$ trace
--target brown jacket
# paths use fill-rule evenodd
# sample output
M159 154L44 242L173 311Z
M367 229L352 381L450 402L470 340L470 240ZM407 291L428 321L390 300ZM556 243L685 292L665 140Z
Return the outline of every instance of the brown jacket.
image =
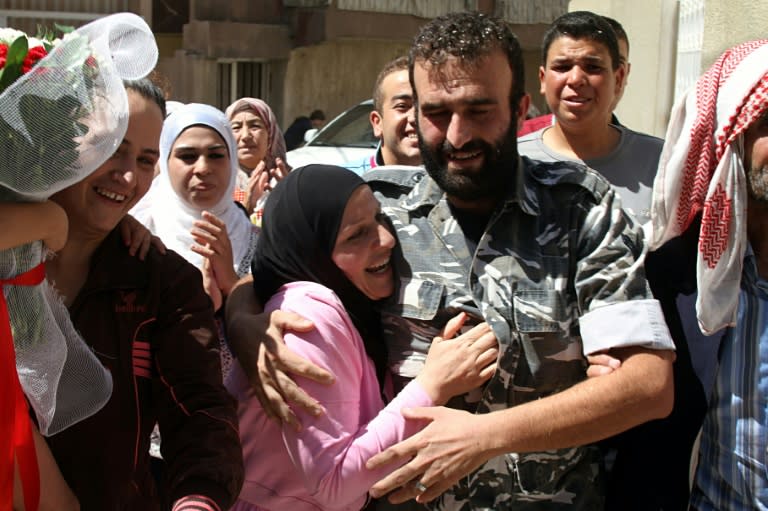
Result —
M79 499L83 511L141 510L148 511L167 509L169 503L187 495L204 495L215 501L222 510L228 509L237 496L243 480L242 454L238 434L235 402L222 385L216 328L211 303L204 291L200 272L172 251L163 257L152 249L144 262L129 256L117 232L113 231L94 254L88 279L70 309L74 325L111 373L114 381L113 393L107 405L95 415L50 438L49 444L65 478ZM150 472L148 448L154 423L159 423L162 439L161 450L166 466L163 484L158 489Z

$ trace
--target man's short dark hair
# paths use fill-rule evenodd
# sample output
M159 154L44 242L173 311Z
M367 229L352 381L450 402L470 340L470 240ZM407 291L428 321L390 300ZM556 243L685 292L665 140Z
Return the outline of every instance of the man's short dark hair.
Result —
M408 70L408 57L404 56L401 56L389 62L382 68L377 77L374 86L372 94L374 109L375 110L380 113L383 105L383 92L381 89L381 85L386 77L395 72L403 70Z
M599 43L606 47L611 57L613 70L617 70L620 65L620 58L616 33L609 22L603 17L588 11L573 11L565 14L557 18L545 33L542 46L542 65L546 67L548 51L554 41L562 37L567 37L577 40L587 40Z
M624 41L626 44L628 52L630 46L628 36L624 28L621 23L614 19L607 16L602 16L602 18L610 24L614 31L617 37L617 41Z
M322 110L316 109L310 113L309 119L312 120L323 120L323 122L326 118L324 113Z
M443 15L435 18L423 26L415 38L409 54L409 78L416 98L413 74L415 60L424 60L437 67L445 63L450 56L460 58L463 65L474 65L497 49L501 50L506 54L512 73L512 89L510 93L511 104L516 105L525 92L524 66L521 47L517 39L503 20L475 12L462 12Z
M148 78L143 78L136 80L124 80L123 84L126 90L131 90L137 93L145 99L156 103L160 109L164 119L166 116L166 102L164 92L158 85Z

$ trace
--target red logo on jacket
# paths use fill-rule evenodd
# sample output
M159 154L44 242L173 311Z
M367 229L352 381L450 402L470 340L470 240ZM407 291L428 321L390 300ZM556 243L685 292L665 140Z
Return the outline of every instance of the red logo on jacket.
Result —
M146 312L146 305L142 304L136 305L135 303L137 296L137 291L119 291L120 299L123 304L115 304L115 312L124 313L141 313Z

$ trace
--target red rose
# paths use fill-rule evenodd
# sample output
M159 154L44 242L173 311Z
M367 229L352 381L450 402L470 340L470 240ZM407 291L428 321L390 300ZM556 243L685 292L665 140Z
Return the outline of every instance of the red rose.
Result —
M85 61L85 65L92 68L95 68L97 64L96 60L91 54Z
M26 73L41 59L47 55L46 50L41 46L37 46L30 49L29 50L27 55L22 64L22 70L21 68L22 75Z
M5 66L8 49L8 45L3 43L0 43L0 68L4 68Z

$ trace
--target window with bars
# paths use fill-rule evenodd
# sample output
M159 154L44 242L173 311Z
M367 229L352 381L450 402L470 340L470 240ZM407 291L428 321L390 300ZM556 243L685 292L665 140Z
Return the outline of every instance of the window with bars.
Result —
M704 25L704 0L681 0L679 8L677 51L677 64L675 82L674 101L676 102L683 93L696 82L701 72Z
M224 109L238 98L245 97L253 97L268 100L266 92L266 63L251 61L231 61L218 63L218 88L217 92L218 108Z

